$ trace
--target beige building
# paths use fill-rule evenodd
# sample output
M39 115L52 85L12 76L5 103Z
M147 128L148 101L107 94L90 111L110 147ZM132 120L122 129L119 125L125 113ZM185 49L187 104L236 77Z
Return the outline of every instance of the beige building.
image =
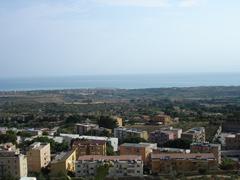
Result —
M134 137L141 138L147 140L148 140L148 133L149 132L136 129L132 129L119 127L117 128L115 128L114 131L114 137L118 138L120 142L121 142L128 138Z
M107 149L106 141L100 140L81 139L80 139L76 139L72 141L72 149L75 149L76 151L76 155L78 159L80 157L78 156L91 155L106 155L106 147Z
M183 133L182 133L181 137L182 139L192 141L192 142L203 143L205 142L205 128L203 127L194 127L196 128L192 128Z
M54 160L51 163L51 174L57 174L62 173L67 174L67 172L75 172L75 168L76 154L76 150L74 150L67 152L63 152L56 156Z
M205 170L213 169L217 169L217 161L213 154L211 153L191 153L187 154L181 153L161 153L157 154L152 154L151 157L151 164L152 172L155 174L168 174L174 171L178 173L191 172L198 171L201 169L207 169Z
M153 151L153 149L157 149L157 144L143 143L135 144L137 143L125 143L119 146L120 151L120 155L132 155L141 156L142 160L145 163L143 164L148 164L150 160L150 153L154 152Z
M11 146L5 145L7 146L1 146L0 153L0 179L6 179L3 177L7 177L10 175L14 177L19 178L27 176L28 172L27 165L27 157L24 155L20 154L19 149L16 149L15 146Z
M157 115L152 118L153 122L157 122L162 124L167 125L173 124L173 121L171 117L167 115L163 115L159 114L161 115Z
M51 144L47 143L36 142L31 145L29 151L27 153L28 166L29 172L40 172L42 168L46 167L50 162L51 160L50 145Z

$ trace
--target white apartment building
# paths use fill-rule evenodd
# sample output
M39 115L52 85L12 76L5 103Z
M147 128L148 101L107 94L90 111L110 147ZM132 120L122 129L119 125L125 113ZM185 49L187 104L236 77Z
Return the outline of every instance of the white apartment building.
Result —
M99 155L94 156L90 155L91 156L80 156L78 160L77 162L76 160L76 177L93 177L97 175L97 169L101 166L107 166L109 167L108 172L108 177L120 177L129 176L136 177L143 176L143 161L141 160L141 156L126 155L122 156L97 156Z

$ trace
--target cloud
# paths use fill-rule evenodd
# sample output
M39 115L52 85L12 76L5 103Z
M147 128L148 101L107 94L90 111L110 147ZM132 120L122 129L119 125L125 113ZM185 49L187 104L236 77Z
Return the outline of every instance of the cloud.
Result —
M164 7L169 5L169 0L95 0L95 2L107 5L116 6L129 6L146 7Z
M181 0L180 5L179 3L180 7L192 7L198 5L200 2L200 0Z

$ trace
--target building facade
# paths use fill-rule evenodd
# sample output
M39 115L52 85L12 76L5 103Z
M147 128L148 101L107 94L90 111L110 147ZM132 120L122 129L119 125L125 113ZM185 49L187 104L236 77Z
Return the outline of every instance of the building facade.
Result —
M98 140L79 139L78 139L76 139L72 141L72 143L71 147L76 150L76 154L77 160L80 156L91 155L106 155L106 141Z
M36 142L31 145L29 151L27 152L27 156L28 166L29 172L40 172L42 168L47 167L51 160L50 143L46 143Z
M135 144L137 143L125 143L121 145L120 145L119 149L120 151L120 155L130 155L141 156L142 160L144 163L145 164L149 164L150 160L150 153L154 152L153 151L153 149L157 149L157 144L143 143Z
M218 163L221 163L221 144L217 144L203 143L193 143L190 145L190 149L191 153L213 153Z
M225 148L228 150L240 150L240 133L236 133L238 134L227 135L229 136L225 137Z
M0 179L5 179L10 176L17 178L19 178L27 176L28 172L27 163L27 157L24 155L20 154L19 149L15 149L15 147L1 147L0 152Z
M51 174L57 174L62 173L67 174L69 172L75 172L76 153L76 150L74 150L67 152L63 152L56 156L54 160L51 163Z
M77 134L60 134L60 137L64 138L62 139L69 143L70 146L72 139L78 139L76 138L80 139L95 140L105 141L110 144L111 144L111 147L112 145L114 151L118 151L118 138L112 137L108 137L92 136L80 136Z
M97 128L98 128L100 127L96 124L84 123L80 124L82 123L79 123L75 125L75 129L77 134L82 135L86 135L87 132L88 134L88 132Z
M118 138L120 142L124 141L125 139L133 137L140 138L147 140L148 140L148 135L147 131L143 131L135 129L131 129L119 127L117 128L115 128L114 131L114 137Z
M170 125L173 124L173 121L171 117L167 115L163 115L159 114L161 115L157 115L152 118L152 121L155 122L166 125Z
M203 143L205 142L205 128L203 127L194 127L196 128L192 128L188 130L185 132L183 132L181 137L182 139L192 141L192 142Z
M100 167L106 167L108 172L108 177L120 177L129 176L138 177L143 176L143 163L140 156L136 156L129 155L125 156L81 156L76 163L76 177L95 177L97 174L97 169Z
M157 174L168 174L174 171L178 173L190 172L194 171L198 171L201 169L207 169L205 170L213 169L217 169L217 161L213 154L211 153L206 153L202 154L198 153L191 153L187 154L179 153L162 153L158 154L152 154L151 157L151 163L152 173Z

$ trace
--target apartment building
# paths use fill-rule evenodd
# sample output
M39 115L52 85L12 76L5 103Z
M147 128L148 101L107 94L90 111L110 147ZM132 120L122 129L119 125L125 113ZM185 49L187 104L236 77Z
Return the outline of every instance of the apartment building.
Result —
M77 134L82 135L86 135L86 133L97 128L98 128L100 127L96 124L85 123L81 123L83 124L79 123L75 125L75 129Z
M28 172L27 163L27 157L19 152L19 149L16 149L14 145L6 144L5 145L1 145L0 150L0 179L5 179L10 175L14 177L19 179L19 178L27 176Z
M27 157L28 165L29 172L40 172L42 168L47 167L51 160L50 145L50 143L46 143L36 142L31 145L27 153Z
M203 143L193 143L190 145L190 149L191 153L213 153L218 163L221 163L221 144L217 144Z
M204 143L205 141L205 128L203 127L194 127L196 128L192 128L188 130L185 132L183 132L181 138L185 140L188 140L193 142Z
M125 143L121 145L120 145L119 149L120 151L120 155L132 155L141 156L142 160L145 163L143 164L148 164L150 161L150 153L154 152L153 151L153 149L157 149L157 144L143 143L136 144L134 143Z
M182 130L183 129L171 128L173 127L169 127L167 128L163 128L159 130L154 131L149 134L149 141L155 143L156 143L160 146L167 142L167 141L176 139L181 138Z
M95 177L97 174L97 169L100 167L109 167L108 170L108 177L122 177L127 176L138 177L143 176L143 163L140 156L137 156L128 155L124 156L81 156L79 157L77 162L76 163L76 177Z
M231 134L225 137L225 146L227 150L240 150L240 133L236 133L238 134Z
M62 173L67 174L69 172L75 172L76 153L76 151L75 149L68 152L63 152L57 155L53 161L51 163L51 174L57 174Z
M135 137L142 138L146 140L148 140L148 135L147 131L143 131L136 129L131 129L120 127L116 128L114 130L114 137L118 138L120 142L123 142L126 138Z
M98 140L79 139L78 139L76 139L72 141L72 143L71 147L76 150L76 154L77 160L80 156L89 155L106 155L106 141Z
M164 125L169 125L173 124L173 121L171 117L167 115L162 114L164 115L159 114L161 115L157 115L152 118L152 122L156 122Z
M110 144L111 144L111 147L112 145L114 151L118 151L118 138L112 137L108 137L92 136L80 136L77 134L60 134L60 137L62 137L64 141L68 142L70 146L72 139L81 139L96 140L105 141Z
M212 153L191 153L187 154L181 153L161 153L157 154L152 154L151 157L151 164L152 172L155 174L168 174L174 171L178 173L180 173L198 171L201 169L207 169L205 170L212 169L217 169L217 161L215 157Z

